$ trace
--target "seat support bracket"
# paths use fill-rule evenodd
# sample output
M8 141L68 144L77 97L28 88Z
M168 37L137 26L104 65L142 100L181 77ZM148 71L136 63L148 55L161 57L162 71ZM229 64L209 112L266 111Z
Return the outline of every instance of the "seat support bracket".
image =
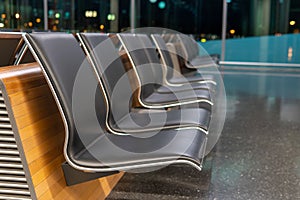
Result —
M75 169L72 167L66 162L65 161L62 165L62 168L67 186L70 186L85 182L108 176L119 173L119 171L103 172L96 172L94 173L86 172Z

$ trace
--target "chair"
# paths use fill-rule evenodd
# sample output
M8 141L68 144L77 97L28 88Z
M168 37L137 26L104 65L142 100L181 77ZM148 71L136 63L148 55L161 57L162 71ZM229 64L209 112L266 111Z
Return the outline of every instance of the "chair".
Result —
M218 61L218 58L215 56L206 55L202 55L200 56L199 46L194 39L183 34L176 34L177 37L180 44L181 51L183 52L184 62L185 60L185 66L188 68L194 69L197 68L203 68L215 66Z
M195 48L193 49L199 53L191 53L198 57L201 53L197 50L199 45L195 42L189 37L183 35L171 34L163 34L165 35L160 35L167 44L168 51L162 52L171 55L172 60L164 60L167 62L175 64L175 66L179 65L178 66L177 70L181 72L183 76L187 79L192 78L202 78L207 81L207 80L215 82L214 92L211 93L211 98L214 105L211 110L211 123L210 121L207 149L208 154L212 149L216 143L221 133L224 124L226 113L226 97L225 99L226 94L223 82L222 75L219 73L217 64L214 64L214 60L211 61L212 65L207 67L203 67L198 69L194 68L187 68L185 65L185 59L187 56L183 51L183 42L180 43L178 36L183 37L187 40L186 44L192 42ZM172 79L168 81L174 84L179 83L180 85L183 81L175 77L171 77ZM166 59L165 54L161 54L162 61L165 57ZM163 42L159 43L159 40L156 40L158 44L166 44ZM162 47L162 49L166 49L166 47ZM155 37L159 38L159 36ZM168 65L172 66L172 64Z
M206 139L206 135L198 129L163 130L154 134L153 132L145 133L144 137L135 137L132 135L122 136L113 134L107 129L105 121L106 113L105 98L92 69L83 52L80 48L73 35L64 33L33 33L24 35L25 40L33 54L42 67L42 70L51 89L62 116L64 122L66 135L64 150L65 157L70 167L82 171L86 174L91 174L88 172L95 172L104 173L106 177L108 172L113 172L147 168L161 166L168 164L179 163L188 164L201 171L202 155L205 149Z
M180 73L180 69L174 69L175 62L172 61L172 56L178 57L173 45L168 43L168 47L164 40L160 35L156 34L152 34L151 37L160 55L161 60L164 67L165 73L166 74L164 77L166 84L171 85L179 85L179 87L184 87L184 84L191 84L193 88L202 88L209 87L210 90L213 90L213 86L217 84L216 83L213 79L213 78L204 77L199 73L196 74L198 75L192 75L184 76L186 74L181 74L182 76L179 76L175 73Z
M210 92L207 88L199 90L194 90L190 85L190 90L186 90L178 92L176 92L176 87L172 87L168 86L167 88L161 89L161 87L165 87L163 82L164 78L162 67L160 62L157 56L155 47L151 42L147 35L141 34L117 34L121 42L125 49L130 61L134 72L138 78L138 82L140 90L138 95L139 101L144 107L155 108L160 108L169 107L188 104L195 103L205 103L211 105L213 104L210 99ZM159 90L169 90L173 93L162 93L156 92Z
M77 35L85 51L88 56L96 74L105 92L107 100L107 108L108 112L107 116L108 126L118 132L136 132L149 130L185 127L200 127L205 133L208 128L210 119L210 112L207 110L202 108L184 109L174 109L167 111L161 110L153 112L153 109L131 109L133 92L128 74L125 69L116 49L112 41L107 34L91 33L81 33Z

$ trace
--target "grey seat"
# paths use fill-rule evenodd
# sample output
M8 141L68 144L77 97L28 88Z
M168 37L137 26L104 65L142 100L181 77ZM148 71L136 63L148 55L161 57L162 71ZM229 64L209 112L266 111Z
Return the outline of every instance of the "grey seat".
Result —
M112 41L107 34L91 33L80 33L78 36L86 52L89 57L99 81L103 86L107 100L107 108L109 112L107 117L108 125L114 130L118 132L136 132L148 130L152 130L185 127L198 127L206 131L208 129L210 118L210 113L207 109L194 107L189 109L175 109L167 111L165 110L157 110L153 113L153 109L131 109L133 92L128 75L118 54ZM161 99L162 102L166 100Z
M217 65L218 59L215 57L214 57L207 55L200 56L199 47L195 40L183 34L176 34L184 55L185 65L187 68L191 68L193 69L198 68L202 68L211 67Z
M156 34L152 34L151 37L154 42L159 53L161 58L162 64L164 68L165 72L165 77L164 75L165 82L169 85L179 85L179 87L183 89L186 87L185 84L189 84L192 88L196 89L207 88L214 91L214 87L216 84L212 77L204 77L199 73L194 73L189 75L183 74L182 75L184 76L174 76L174 73L180 73L180 69L174 69L174 64L171 58L172 54L176 54L176 50L174 48L172 52L172 50L168 48L164 40L160 35ZM177 58L177 55L173 55L176 56Z
M167 164L180 163L189 164L200 170L206 142L206 135L201 131L196 129L176 130L164 130L154 133L145 133L144 137L135 137L132 135L118 135L112 134L107 128L105 119L106 115L105 96L93 71L79 45L73 35L64 33L34 33L24 35L26 41L40 65L54 96L63 118L66 134L64 150L64 154L67 161L71 167L86 172L105 172L119 170L125 171L126 170L141 169L158 166L163 166Z
M199 90L193 90L191 85L191 90L184 90L179 92L173 87L167 87L174 93L161 93L156 91L161 87L165 87L163 81L163 73L161 64L156 52L156 49L147 35L141 34L117 34L129 57L134 71L139 79L140 90L139 101L146 107L152 108L155 107L169 107L187 104L196 103L206 103L212 105L210 98L210 91L206 88Z
M193 58L200 55L198 47L199 48L197 43L191 38L185 35L181 34L168 34L166 35L164 34L160 36L164 40L168 47L168 52L172 52L171 57L171 61L177 71L181 73L185 78L192 82L194 81L198 81L202 79L211 83L216 84L215 79L214 81L214 76L205 74L205 76L203 72L211 69L218 65L219 55L210 55L200 56L205 60L199 68L190 65L190 62L194 62ZM170 83L177 84L183 84L187 80L180 78L171 77L169 80ZM183 43L180 37L184 37L187 43L192 43L191 47L189 48ZM162 54L162 61L165 57ZM185 49L188 48L188 51Z

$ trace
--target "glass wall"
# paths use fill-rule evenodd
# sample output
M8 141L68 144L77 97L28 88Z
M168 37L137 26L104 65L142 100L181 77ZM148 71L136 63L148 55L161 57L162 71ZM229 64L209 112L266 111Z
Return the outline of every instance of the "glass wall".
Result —
M136 27L142 27L153 26L173 29L181 32L198 36L203 34L209 39L220 39L222 22L222 0L212 0L208 1L200 0L135 0L135 16ZM48 29L54 31L74 30L75 31L91 31L118 32L130 28L130 6L131 0L90 0L86 1L80 0L47 0L47 11ZM0 0L0 7L1 21L3 24L0 28L13 29L44 29L44 5L42 0Z
M225 61L246 62L296 63L300 63L300 59L295 55L300 55L300 38L298 33L300 32L300 0L89 0L85 1L81 0L0 0L0 30L6 29L21 30L35 30L40 31L45 29L53 31L67 31L77 32L81 31L98 32L119 32L129 29L131 25L131 2L134 2L135 8L134 22L136 27L147 27L151 26L168 28L188 34L193 35L196 40L211 54L222 54L222 44L221 40L222 32L223 2L227 1L227 17L226 38ZM43 2L47 2L46 7Z
M43 1L37 0L17 1L19 0L0 0L0 28L3 29L14 29L18 30L31 29L43 29L44 27L44 20Z
M50 30L57 31L70 30L74 30L75 16L75 8L74 1L72 0L68 0L64 1L60 0L49 0L48 3L48 14L47 12L48 18L48 27Z
M215 39L220 38L221 34L222 20L222 0L211 0L209 1L199 0L143 0L139 2L141 3L138 17L140 22L138 25L142 27L162 27L172 29L184 33L188 34L192 34L198 37L201 35L207 37L207 39Z
M298 34L300 26L300 0L230 0L228 4L226 43L225 61L252 62L285 63L300 63L300 50L300 38Z
M253 36L274 35L280 35L290 33L299 33L300 23L300 0L230 0L228 4L228 16L227 20L228 30L228 38L241 37ZM234 30L231 33L230 30Z

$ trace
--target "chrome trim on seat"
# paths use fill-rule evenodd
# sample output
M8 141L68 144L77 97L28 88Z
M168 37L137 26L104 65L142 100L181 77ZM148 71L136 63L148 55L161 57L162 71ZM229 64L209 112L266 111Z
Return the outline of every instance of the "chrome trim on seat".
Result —
M21 61L25 55L28 49L28 47L26 43L24 43L24 44L19 52L18 56L14 62L14 65L19 65Z

